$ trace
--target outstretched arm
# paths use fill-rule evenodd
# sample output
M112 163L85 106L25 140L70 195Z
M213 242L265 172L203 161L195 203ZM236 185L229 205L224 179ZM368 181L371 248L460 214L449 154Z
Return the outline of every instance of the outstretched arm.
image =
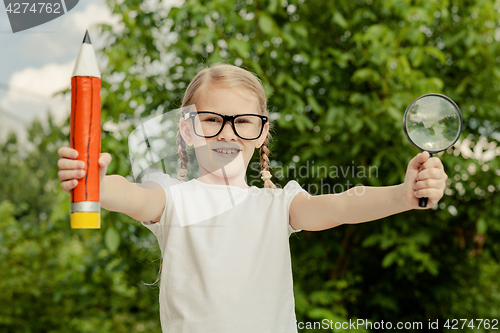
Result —
M435 205L442 197L446 186L445 182L447 177L441 162L437 157L430 158L426 151L415 156L409 163L404 183L399 185L383 187L357 186L339 194L333 194L313 196L305 193L298 194L291 203L290 212L290 224L295 229L315 231L332 228L342 224L351 223L360 223L375 220L412 209L428 209ZM428 205L424 208L417 206L420 197L428 197Z
M119 212L123 213L139 221L147 221L158 222L164 210L166 197L164 191L159 184L152 182L147 182L143 184L130 183L126 178L120 175L108 175L103 178L101 194L101 207L110 211Z

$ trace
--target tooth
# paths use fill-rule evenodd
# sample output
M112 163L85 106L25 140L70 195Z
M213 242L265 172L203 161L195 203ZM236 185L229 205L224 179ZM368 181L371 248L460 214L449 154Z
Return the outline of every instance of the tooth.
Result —
M240 149L215 149L215 151L219 153L230 154L235 154L239 153Z

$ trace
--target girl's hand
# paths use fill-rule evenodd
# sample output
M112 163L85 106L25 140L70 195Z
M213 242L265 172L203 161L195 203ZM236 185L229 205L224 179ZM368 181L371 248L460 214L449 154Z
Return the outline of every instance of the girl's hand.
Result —
M436 157L430 157L429 153L425 151L418 154L409 162L405 178L404 187L404 196L407 204L410 209L428 209L434 206L443 196L446 185L446 180L448 177L445 172L441 160ZM428 202L426 207L419 207L419 198L423 197L428 197Z
M69 147L61 147L58 151L60 158L57 164L59 169L58 176L61 181L61 188L70 195L70 191L76 187L79 179L83 178L85 175L85 163L76 159L78 156L78 151ZM101 153L99 160L100 184L102 184L103 179L106 174L107 168L113 157L108 153Z

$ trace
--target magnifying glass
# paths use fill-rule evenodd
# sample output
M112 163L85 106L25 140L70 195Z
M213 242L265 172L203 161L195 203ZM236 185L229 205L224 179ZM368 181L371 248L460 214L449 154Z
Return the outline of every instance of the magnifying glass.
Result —
M429 152L431 156L452 146L458 139L461 133L463 121L461 112L456 103L447 96L435 93L429 93L421 96L414 100L406 109L403 120L403 127L406 135L411 143L420 150ZM419 207L426 207L428 198L419 198Z

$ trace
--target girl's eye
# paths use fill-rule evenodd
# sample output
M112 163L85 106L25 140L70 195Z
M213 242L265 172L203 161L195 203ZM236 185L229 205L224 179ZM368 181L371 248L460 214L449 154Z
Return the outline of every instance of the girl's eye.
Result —
M208 118L206 119L205 120L205 121L210 122L216 122L220 121L216 118Z
M248 121L244 119L237 119L236 122L239 123L248 123Z

